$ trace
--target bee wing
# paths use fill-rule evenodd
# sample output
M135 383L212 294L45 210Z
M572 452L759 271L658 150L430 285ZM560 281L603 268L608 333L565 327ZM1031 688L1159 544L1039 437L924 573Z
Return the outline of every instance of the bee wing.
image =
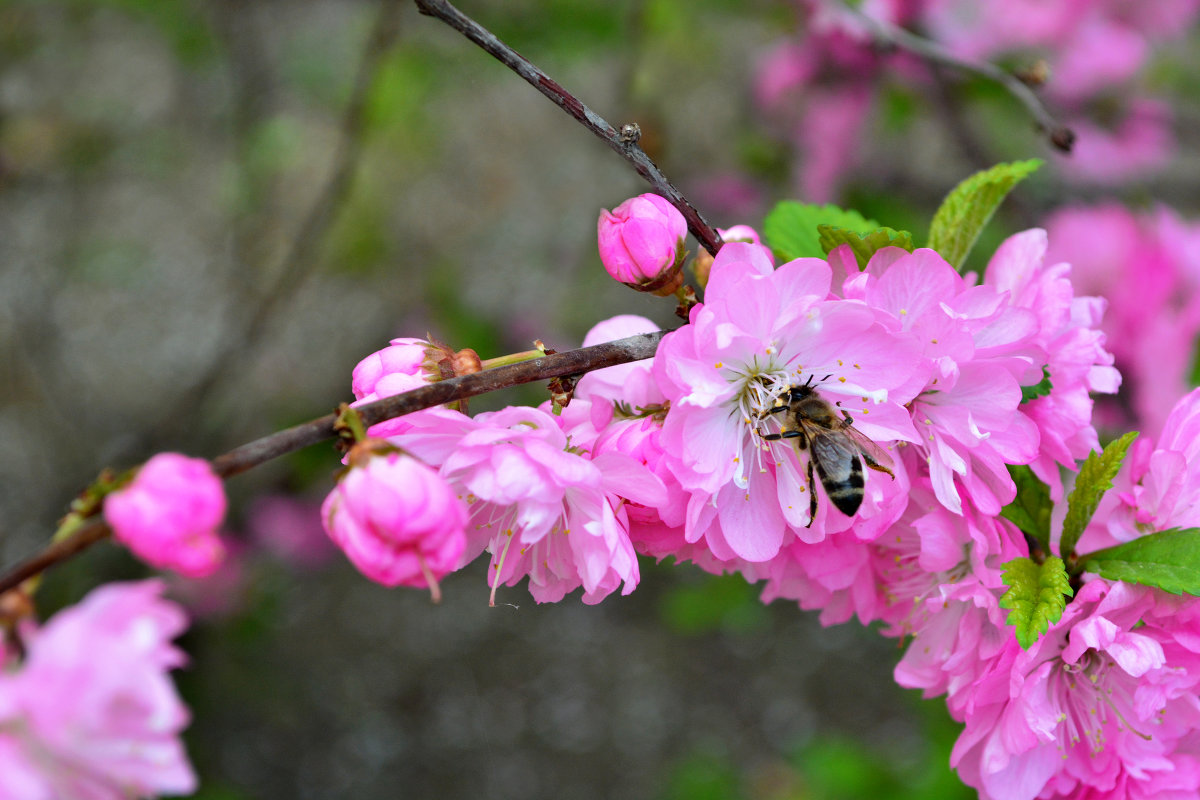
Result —
M859 448L850 438L844 435L845 431L833 431L817 425L805 424L803 427L808 438L812 458L814 458L826 480L834 484L848 483L854 470Z
M894 463L891 457L881 446L850 425L842 431L848 435L863 454L870 457L879 467L890 473Z

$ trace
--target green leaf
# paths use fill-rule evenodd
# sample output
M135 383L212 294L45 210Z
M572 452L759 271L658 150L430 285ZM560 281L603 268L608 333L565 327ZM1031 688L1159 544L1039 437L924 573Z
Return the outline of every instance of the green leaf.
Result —
M1036 398L1048 395L1051 393L1053 386L1048 369L1044 364L1042 368L1043 375L1042 379L1036 384L1021 387L1022 394L1021 403L1027 402Z
M818 234L818 226L824 224L863 233L867 233L881 227L877 222L865 218L856 211L845 210L833 205L821 206L790 201L783 201L776 205L764 221L763 232L767 242L774 252L778 261L782 263L801 257L813 257L824 258L826 253L821 246Z
M1041 566L1026 557L1015 559L1004 564L1003 583L1009 587L998 603L1001 608L1009 609L1007 623L1014 626L1018 643L1026 650L1061 617L1066 605L1064 597L1073 595L1063 560L1050 555Z
M826 255L841 244L848 244L854 253L860 270L864 269L874 253L885 247L899 247L911 252L914 248L912 234L906 231L897 231L891 228L883 227L864 235L852 230L827 224L817 225L819 244Z
M1040 544L1043 552L1049 552L1049 522L1053 507L1048 486L1038 479L1028 466L1009 466L1009 471L1017 488L1017 494L1013 502L1001 510L1001 516L1012 522L1024 533L1030 536Z
M1144 536L1125 543L1091 553L1083 557L1085 571L1096 573L1105 578L1159 588L1171 594L1187 594L1200 597L1200 528L1173 528Z
M1068 508L1059 545L1059 553L1065 558L1072 557L1079 538L1090 521L1104 493L1109 489L1131 444L1138 435L1137 431L1126 434L1108 444L1101 453L1091 452L1082 465L1075 482L1075 487L1068 498Z
M950 263L960 269L982 230L1010 190L1019 182L1035 171L1042 163L1039 158L1025 161L999 164L987 170L975 174L963 181L948 194L935 214L931 224L928 246L936 250Z

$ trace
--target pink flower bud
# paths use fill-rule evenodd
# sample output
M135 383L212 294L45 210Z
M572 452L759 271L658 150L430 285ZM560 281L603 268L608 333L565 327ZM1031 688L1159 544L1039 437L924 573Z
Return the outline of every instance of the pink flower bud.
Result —
M371 579L389 587L401 585L430 588L437 600L437 580L455 569L466 547L466 509L454 491L436 471L408 455L392 452L369 458L363 466L351 468L322 504L322 517L326 531L361 572Z
M225 556L225 548L215 532L226 512L226 501L221 480L215 475L207 461L173 453L161 453L146 462L129 485L107 497L104 506L104 515L118 539L143 561L157 568L171 569L187 577L203 577L213 572Z
M417 389L427 384L480 371L482 363L475 351L469 348L456 352L446 345L422 339L405 337L391 340L390 346L367 356L353 369L352 388L357 400L356 406ZM371 427L368 432L374 438L386 438L403 433L411 427L409 421L402 417L384 421Z
M603 209L598 222L598 243L601 260L607 272L615 279L640 291L652 292L664 296L672 293L682 283L681 268L687 226L683 216L666 199L654 194L644 194L626 201L610 212Z

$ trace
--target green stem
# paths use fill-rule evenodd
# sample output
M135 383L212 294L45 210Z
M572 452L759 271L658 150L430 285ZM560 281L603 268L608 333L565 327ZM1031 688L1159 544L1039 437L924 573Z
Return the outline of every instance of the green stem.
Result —
M545 351L540 349L535 349L511 354L494 358L483 360L480 365L483 370L525 362L545 357Z

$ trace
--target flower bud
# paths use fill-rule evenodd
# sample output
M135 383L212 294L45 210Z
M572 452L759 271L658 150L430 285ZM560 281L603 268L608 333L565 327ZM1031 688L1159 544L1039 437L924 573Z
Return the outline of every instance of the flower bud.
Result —
M598 222L598 244L601 261L610 276L632 288L662 296L672 294L682 283L681 267L685 251L683 242L688 230L684 218L666 199L654 194L644 194L626 201L610 212L603 209Z
M352 389L357 400L355 406L403 393L434 382L480 371L481 361L475 351L469 348L456 352L446 345L424 339L404 337L391 340L389 346L366 357L355 367L352 377ZM402 433L408 429L408 422L401 417L373 425L369 431L372 437L384 438Z
M368 578L389 587L401 585L419 587L428 586L438 600L437 580L455 569L466 547L466 509L454 491L439 473L408 455L394 452L368 458L362 466L352 467L324 501L321 513L326 532L343 550L354 565Z
M224 558L225 549L216 532L225 514L226 501L221 480L213 472L207 461L173 453L160 453L146 462L129 485L106 497L103 512L116 537L145 562L157 568L171 569L187 577L198 578L211 574Z

